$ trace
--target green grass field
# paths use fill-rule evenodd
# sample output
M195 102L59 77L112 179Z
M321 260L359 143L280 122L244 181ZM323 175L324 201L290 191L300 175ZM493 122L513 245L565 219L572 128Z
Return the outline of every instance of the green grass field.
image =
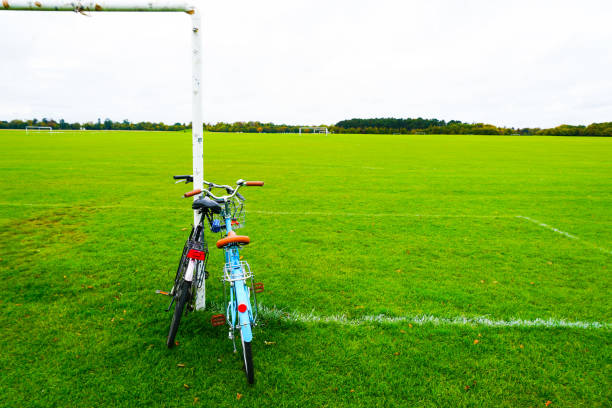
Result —
M267 290L259 299L267 311L254 334L255 386L248 386L225 329L210 327L209 318L218 308L188 316L180 325L178 348L166 350L165 339L171 316L164 311L168 301L153 291L169 288L192 215L189 201L178 198L189 188L171 183L170 175L191 173L191 142L189 133L97 132L28 135L20 131L0 131L0 274L2 335L0 339L0 407L162 406L329 407L343 406L546 407L611 406L611 386L612 140L604 138L461 136L205 134L205 179L229 184L239 178L265 180L266 187L247 189L248 210L246 232L253 243L242 252ZM208 301L221 304L221 251L211 246ZM367 320L384 314L381 322Z

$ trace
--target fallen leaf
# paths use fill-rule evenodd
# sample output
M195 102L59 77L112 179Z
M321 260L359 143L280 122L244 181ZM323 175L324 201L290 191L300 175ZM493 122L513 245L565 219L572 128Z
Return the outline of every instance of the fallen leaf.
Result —
M406 332L406 331L402 329L399 331L403 334L407 333Z
M484 280L480 280L480 283L483 284L486 282Z
M546 400L545 406L547 407L552 404L552 401L548 400L547 402Z
M126 310L123 310L123 313L126 314Z
M470 386L469 385L465 385L464 389L466 390L464 391L468 391L470 388Z
M534 282L530 282L531 285L534 285Z
M411 324L408 325L409 328L413 328L413 325Z
M550 261L547 262L548 265L552 265L553 263Z
M185 384L183 384L184 388L189 389L190 388L189 385Z
M53 337L53 342L57 342L59 340L56 336L54 339Z
M178 362L177 367L185 367L185 364L181 363L179 363Z
M400 354L399 352L395 352L394 355L397 356Z
M89 289L93 289L93 286L89 285L86 287Z
M178 346L179 345L179 341L175 341L175 345Z
M522 349L524 349L524 345L521 344L518 346Z
M356 390L353 389L351 389L350 392L352 393Z
M482 337L481 333L478 333L478 337Z
M186 228L181 228L181 231L185 231L188 229Z
M197 398L196 396L194 399L194 404L198 402L199 400L198 396Z
M479 343L479 340L477 339L475 339L473 343L475 345Z
M237 392L236 399L239 400L244 396L242 394L238 393Z
M397 273L401 273L402 272L401 269L397 269L396 271Z
M359 305L354 308L358 309L362 309L366 308L362 305Z
M273 341L267 342L269 341L264 341L264 344L267 345L272 345L277 343L275 342L271 342Z
M498 284L500 282L496 281L491 282L494 284Z

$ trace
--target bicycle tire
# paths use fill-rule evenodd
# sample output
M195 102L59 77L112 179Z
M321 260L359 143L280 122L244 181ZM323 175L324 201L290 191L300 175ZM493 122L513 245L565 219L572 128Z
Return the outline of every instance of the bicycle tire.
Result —
M241 340L243 352L243 356L244 368L248 383L250 384L254 384L254 370L253 366L252 347L251 342L245 342L242 338L242 333L241 336Z
M183 314L188 295L189 290L191 283L183 280L181 280L175 300L175 306L173 315L167 339L167 347L170 348L174 347L176 335L177 333L181 318Z

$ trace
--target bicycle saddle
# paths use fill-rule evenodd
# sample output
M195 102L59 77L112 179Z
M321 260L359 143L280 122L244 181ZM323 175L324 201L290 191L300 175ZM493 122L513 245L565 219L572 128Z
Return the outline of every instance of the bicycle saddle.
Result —
M210 199L206 197L204 198L198 199L194 201L192 205L192 209L197 210L209 210L214 213L218 215L221 211L222 207L217 203Z
M233 244L246 245L250 243L250 238L247 236L242 236L236 235L235 231L231 231L225 238L218 240L216 244L217 248L222 248L228 245Z

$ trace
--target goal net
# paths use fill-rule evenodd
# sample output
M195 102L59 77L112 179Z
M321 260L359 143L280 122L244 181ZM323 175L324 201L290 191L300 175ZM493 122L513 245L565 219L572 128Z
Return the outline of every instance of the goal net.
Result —
M36 126L26 126L26 133L33 133L44 132L49 133L53 131L52 127Z
M306 133L324 134L328 135L329 131L327 127L300 127L299 130L299 134Z

